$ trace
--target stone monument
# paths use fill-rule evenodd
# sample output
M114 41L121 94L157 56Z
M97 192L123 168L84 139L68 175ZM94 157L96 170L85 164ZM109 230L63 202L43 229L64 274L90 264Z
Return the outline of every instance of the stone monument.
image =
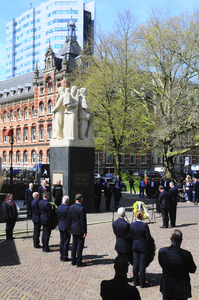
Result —
M79 91L75 85L70 88L72 89L60 87L58 89L58 98L56 104L52 109L53 117L53 137L50 142L50 169L52 186L56 183L57 179L61 180L63 187L64 193L70 196L70 204L74 203L75 194L82 193L84 198L84 206L87 212L94 212L94 151L93 128L93 114L90 110L86 97L87 93L86 88L82 87Z

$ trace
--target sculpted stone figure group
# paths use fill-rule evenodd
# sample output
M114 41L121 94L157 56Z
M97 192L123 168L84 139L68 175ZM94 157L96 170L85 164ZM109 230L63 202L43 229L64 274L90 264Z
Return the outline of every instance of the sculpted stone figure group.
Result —
M71 93L69 88L58 87L58 91L59 97L55 106L52 110L53 114L53 139L57 139L59 140L66 139L79 140L89 140L93 141L93 114L90 110L86 97L87 93L86 88L82 87L79 91L76 86L71 86Z

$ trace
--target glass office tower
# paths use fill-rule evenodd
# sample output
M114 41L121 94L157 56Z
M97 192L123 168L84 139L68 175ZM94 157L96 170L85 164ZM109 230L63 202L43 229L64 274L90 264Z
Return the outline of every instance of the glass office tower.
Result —
M67 24L72 17L73 20L76 24L76 34L79 45L83 48L83 44L87 39L87 31L90 25L94 28L95 10L95 3L93 1L85 5L82 0L74 1L62 1L50 0L35 8L31 4L29 10L25 12L18 18L14 18L6 24L6 79L28 73L34 70L37 62L39 70L44 68L44 61L45 53L50 43L53 50L56 54L62 46L68 34Z

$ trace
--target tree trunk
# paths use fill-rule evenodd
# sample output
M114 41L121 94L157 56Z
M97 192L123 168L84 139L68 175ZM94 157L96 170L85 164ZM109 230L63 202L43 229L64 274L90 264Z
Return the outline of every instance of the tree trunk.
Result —
M115 156L115 164L114 173L115 177L119 174L120 168L120 154L117 153Z
M164 176L171 178L175 178L175 172L173 160L173 156L168 156L168 152L170 151L170 145L164 145Z

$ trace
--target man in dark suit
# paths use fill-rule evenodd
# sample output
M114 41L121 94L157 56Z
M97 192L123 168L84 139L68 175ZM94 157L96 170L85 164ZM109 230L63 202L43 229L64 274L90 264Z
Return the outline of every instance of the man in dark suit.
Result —
M140 295L136 287L134 286L129 285L127 281L128 265L128 260L126 256L120 256L116 257L114 264L115 273L115 277L113 279L109 280L105 280L101 282L101 290L100 294L103 300L141 300Z
M57 180L57 184L54 185L52 192L52 194L54 198L55 203L57 206L61 205L62 198L63 196L63 191L62 189L61 180Z
M175 227L176 221L176 211L177 205L178 189L174 186L174 182L172 181L169 183L170 187L169 193L170 201L170 207L169 211L171 226L174 227Z
M94 189L95 205L95 211L96 213L100 213L101 211L100 212L101 197L102 191L101 193L101 188L100 179L98 178L94 184Z
M39 239L40 235L41 224L40 219L39 201L39 194L38 192L34 192L33 195L33 199L31 203L32 215L32 221L34 224L33 244L34 248L41 248Z
M119 217L118 218L118 219L113 222L113 229L115 236L116 234L116 239L115 250L117 251L118 255L126 255L128 258L129 251L130 249L129 232L130 225L124 220L125 214L125 209L124 207L120 207L117 212Z
M82 254L84 245L84 241L87 233L87 228L86 213L85 209L82 205L83 200L83 196L81 194L77 194L75 197L76 202L70 208L70 214L71 234L73 234L73 240L71 254L71 264L80 267L83 265L82 260Z
M46 187L46 180L44 180L43 179L42 184L38 189L38 192L40 197L39 200L42 200L43 198L43 194L44 192L48 192L48 187Z
M70 234L71 236L70 229L70 223L69 204L69 198L66 194L62 199L62 203L59 207L58 205L57 214L58 227L60 232L60 261L69 261L68 255L68 251L70 239Z
M27 205L28 211L28 217L30 220L32 216L31 203L33 199L33 183L31 183L30 182L29 187L30 188L26 189L25 194L25 200Z
M159 263L163 270L163 273L160 286L160 290L163 295L163 300L186 300L191 297L191 291L190 278L189 273L194 273L196 270L196 266L193 260L193 258L190 252L186 250L180 248L182 240L182 232L179 230L175 230L172 235L170 239L171 239L171 247L160 248L158 259L159 259Z
M159 202L162 215L163 220L163 224L162 228L168 228L168 214L170 206L169 193L166 191L165 191L163 186L160 186L159 189L160 192L158 202Z
M51 231L51 227L52 209L50 203L48 202L50 197L50 195L48 192L44 192L43 194L43 198L39 203L40 215L40 219L41 223L43 226L42 242L43 246L43 250L44 252L48 252L52 251L49 249L49 240Z

